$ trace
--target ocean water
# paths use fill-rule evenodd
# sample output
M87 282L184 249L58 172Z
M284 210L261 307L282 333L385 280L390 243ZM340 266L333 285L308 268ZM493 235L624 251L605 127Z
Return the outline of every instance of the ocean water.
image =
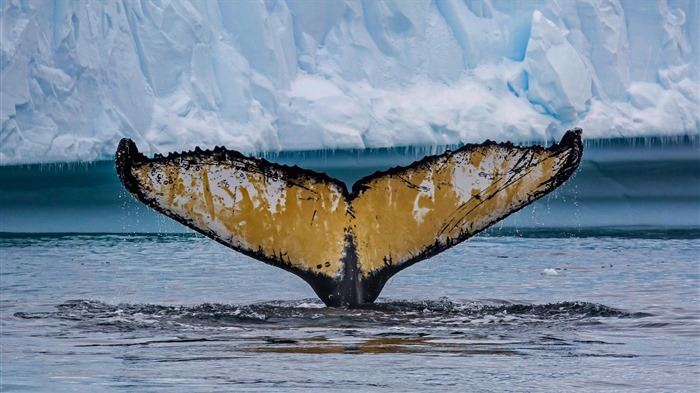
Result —
M700 136L687 137L584 141L585 147L580 167L571 179L550 195L506 219L502 225L509 227L599 227L622 226L700 227ZM183 232L184 227L153 212L130 197L119 182L112 162L104 161L86 164L64 164L0 166L0 232L139 232L144 233ZM345 182L349 187L357 180L378 170L384 170L397 165L407 165L427 154L438 153L440 149L380 149L298 152L287 152L265 156L269 160L324 172Z
M580 170L558 190L477 237L393 276L374 305L353 309L325 308L305 283L293 275L248 258L193 233L137 203L121 188L112 163L15 166L0 166L0 391L56 392L143 391L182 392L235 391L349 391L688 392L700 390L700 140L698 136L671 139L587 141ZM432 151L402 149L285 153L266 158L326 172L350 184L364 175L418 159Z
M494 229L398 274L388 283L376 304L355 309L325 308L305 283L293 275L240 255L208 239L192 234L62 234L6 233L0 234L0 264L1 391L152 391L175 392L208 391L462 391L697 392L700 388L700 229L646 228Z

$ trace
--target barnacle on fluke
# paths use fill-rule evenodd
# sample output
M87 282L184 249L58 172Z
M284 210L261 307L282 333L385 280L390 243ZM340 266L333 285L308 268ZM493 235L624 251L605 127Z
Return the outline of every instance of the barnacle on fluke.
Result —
M406 267L437 254L469 238L555 189L569 178L578 166L582 153L581 129L567 131L559 143L547 148L540 146L525 147L487 141L482 144L468 144L456 150L424 158L406 167L397 167L370 175L356 182L350 192L343 182L313 171L273 163L224 148L158 155L151 160L142 154L130 139L120 141L115 160L117 172L126 189L139 200L159 212L239 252L294 273L309 283L320 298L329 306L349 306L374 302L389 278Z

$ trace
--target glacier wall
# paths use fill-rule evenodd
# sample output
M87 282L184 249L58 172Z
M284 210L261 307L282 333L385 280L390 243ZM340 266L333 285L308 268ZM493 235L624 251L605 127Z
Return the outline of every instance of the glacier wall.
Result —
M83 0L6 0L0 7L0 164L89 161L111 158L119 138L130 137L148 154L220 145L246 152L449 145L486 140L552 141L573 125L583 127L587 139L651 136L699 135L699 12L697 0L638 1L634 0L526 1L497 0L411 1L314 1L294 0L238 1L186 1L154 0L110 2Z

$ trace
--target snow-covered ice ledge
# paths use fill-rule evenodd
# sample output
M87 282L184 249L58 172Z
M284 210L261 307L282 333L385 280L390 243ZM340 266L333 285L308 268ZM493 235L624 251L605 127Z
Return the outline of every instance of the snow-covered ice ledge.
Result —
M575 2L539 1L338 1L314 2L297 0L253 2L145 1L10 1L1 3L0 29L0 164L88 161L110 158L120 137L130 137L149 154L219 145L248 152L447 145L492 140L535 141L558 139L571 125L584 128L586 138L700 135L699 102L699 16L698 1L583 0Z

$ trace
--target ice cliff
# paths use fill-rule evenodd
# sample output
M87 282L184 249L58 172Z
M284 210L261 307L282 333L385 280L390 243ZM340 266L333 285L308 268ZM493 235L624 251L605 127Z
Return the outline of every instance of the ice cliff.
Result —
M557 139L568 126L583 126L586 138L699 135L699 8L696 0L640 1L634 0L528 1L495 0L431 1L172 1L7 0L0 7L0 164L99 160L111 157L119 138L130 137L147 153L223 145L246 152L292 150L441 145L493 140L538 141Z

